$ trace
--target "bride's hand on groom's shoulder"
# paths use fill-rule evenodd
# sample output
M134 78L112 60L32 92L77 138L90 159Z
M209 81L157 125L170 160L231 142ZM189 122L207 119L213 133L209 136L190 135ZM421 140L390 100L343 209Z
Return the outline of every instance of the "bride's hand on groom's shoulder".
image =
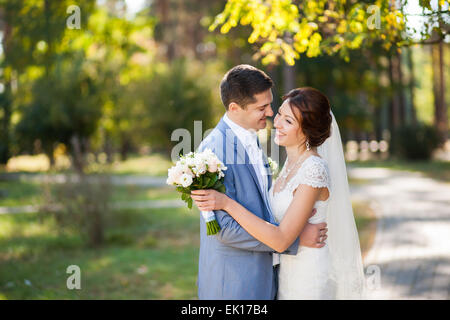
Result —
M229 198L225 194L212 189L207 189L203 190L195 190L191 191L191 197L194 201L197 206L201 211L205 211L222 210L226 207L227 202Z

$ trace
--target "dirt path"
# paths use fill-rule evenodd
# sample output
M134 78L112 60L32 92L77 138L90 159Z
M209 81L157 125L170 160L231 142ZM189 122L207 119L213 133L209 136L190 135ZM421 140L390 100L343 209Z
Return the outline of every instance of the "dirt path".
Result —
M369 299L450 299L450 184L437 181L418 173L377 168L356 168L349 170L349 176L353 178L368 180L368 183L352 186L352 199L370 200L375 209L378 219L376 236L372 247L365 258L364 264L366 268L371 265L379 267L381 278L380 286L368 292Z

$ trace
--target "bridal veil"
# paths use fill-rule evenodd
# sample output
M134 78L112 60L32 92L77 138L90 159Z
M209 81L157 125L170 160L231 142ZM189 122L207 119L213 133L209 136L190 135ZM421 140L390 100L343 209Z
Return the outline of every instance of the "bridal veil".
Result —
M365 280L362 260L359 240L351 203L346 167L341 138L338 125L332 112L332 122L331 135L322 145L318 147L318 152L321 157L326 160L329 168L331 193L327 213L328 235L328 244L330 249L332 269L331 275L331 279L335 281L337 291L336 296L337 299L361 299L364 297L365 285Z

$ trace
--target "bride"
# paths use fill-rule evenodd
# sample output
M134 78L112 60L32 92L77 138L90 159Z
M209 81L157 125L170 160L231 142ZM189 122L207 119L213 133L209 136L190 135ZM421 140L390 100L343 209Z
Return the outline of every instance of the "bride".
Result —
M225 210L248 232L257 239L280 253L285 251L299 235L306 223L328 222L329 235L325 246L318 248L300 246L297 255L274 255L274 259L280 258L278 299L362 299L364 284L364 276L359 241L350 200L346 170L339 130L327 97L314 88L307 87L291 90L283 99L284 101L275 118L274 125L276 129L275 143L286 148L287 158L282 170L270 190L270 201L278 226L269 223L253 214L237 202L224 194L213 190L200 190L192 191L192 197L201 211ZM311 217L310 213L315 208L317 213Z

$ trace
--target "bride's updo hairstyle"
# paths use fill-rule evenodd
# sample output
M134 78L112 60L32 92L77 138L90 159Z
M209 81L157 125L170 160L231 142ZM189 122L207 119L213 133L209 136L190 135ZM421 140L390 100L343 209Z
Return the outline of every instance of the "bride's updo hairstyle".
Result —
M283 96L283 100L289 99L288 102L301 127L301 129L311 147L319 147L330 135L332 120L330 112L331 108L328 98L318 90L310 87L304 87L291 90L289 93Z

